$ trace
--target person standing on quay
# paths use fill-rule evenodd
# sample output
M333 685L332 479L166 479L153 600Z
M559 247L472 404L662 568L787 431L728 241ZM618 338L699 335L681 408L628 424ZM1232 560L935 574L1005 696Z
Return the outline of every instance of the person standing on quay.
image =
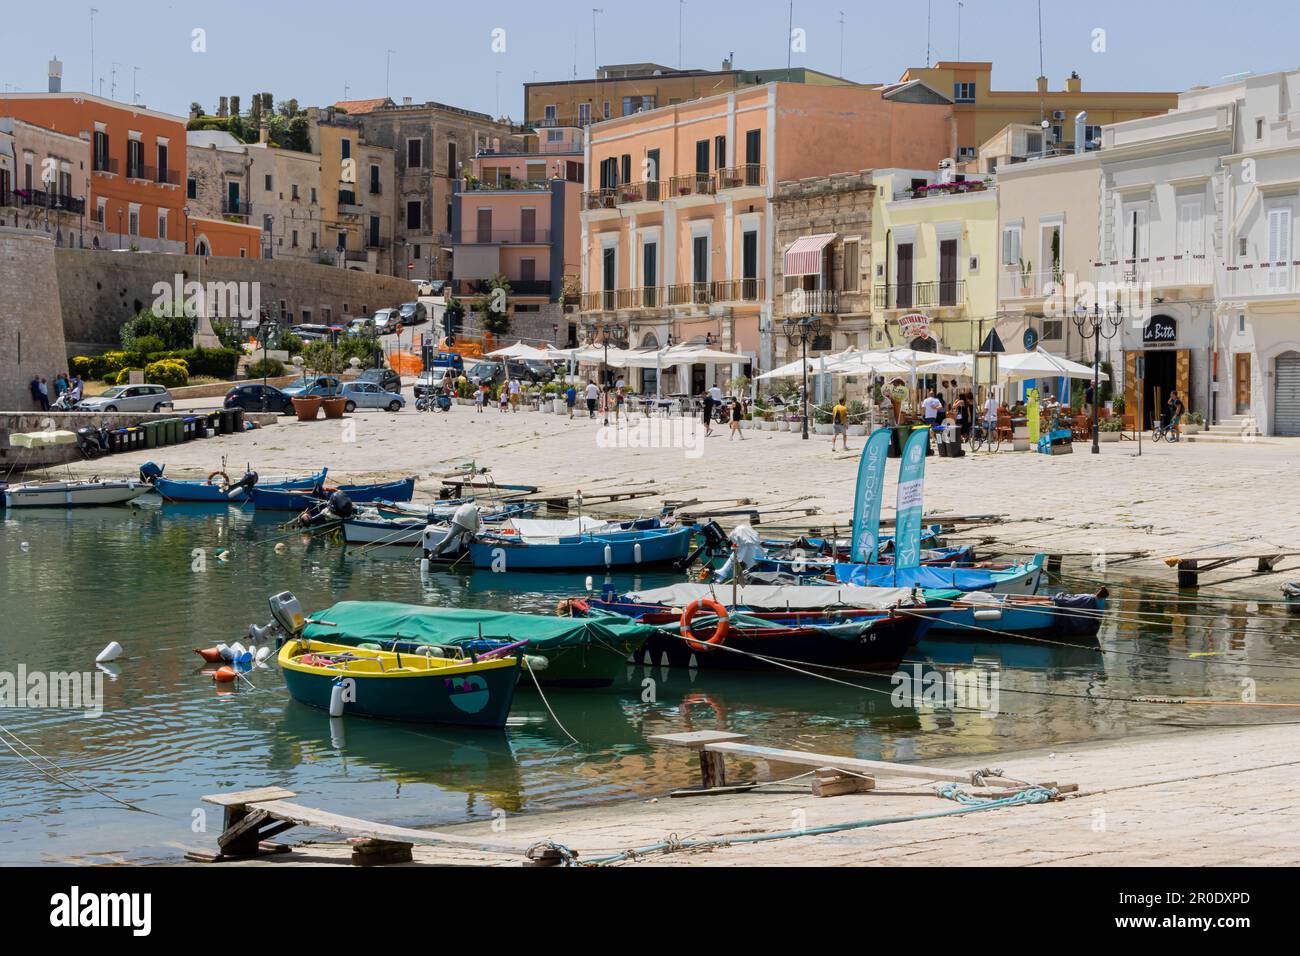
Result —
M594 381L589 379L585 392L586 402L589 414L589 419L595 419L597 402L600 396L600 392Z
M511 408L514 413L518 412L520 397L521 386L517 377L509 379L509 401Z
M848 412L845 400L842 396L840 400L832 409L832 426L833 430L832 451L834 451L837 439L843 438L843 450L848 452L847 440Z
M576 386L571 382L567 386L565 393L565 400L568 412L568 417L571 421L574 417L574 414L577 396Z
M741 419L743 412L741 404L738 398L734 397L731 399L730 432L729 441L738 437L743 441L745 437L741 427Z

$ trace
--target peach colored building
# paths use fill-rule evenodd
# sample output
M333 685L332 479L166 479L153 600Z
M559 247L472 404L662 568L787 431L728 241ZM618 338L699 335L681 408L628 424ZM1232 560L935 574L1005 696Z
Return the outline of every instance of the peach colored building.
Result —
M582 215L582 319L588 331L612 322L625 329L631 348L701 340L747 356L750 374L774 365L773 293L774 257L785 253L775 245L774 185L845 170L936 164L953 153L954 137L951 102L918 83L893 90L772 83L598 123L590 129ZM697 366L664 384L665 390L698 393L711 377L726 380L730 370Z
M0 224L44 232L59 246L88 246L86 205L90 190L91 161L90 144L85 140L0 114Z
M198 255L239 258L262 258L262 231L259 226L226 218L209 218L190 215L186 220L186 226L189 232L187 247L191 252Z
M186 135L184 118L85 94L67 92L47 93L14 93L0 94L0 113L87 141L90 145L92 169L87 215L92 230L90 244L100 248L137 248L148 251L181 252L185 199Z
M488 280L501 275L511 286L507 301L514 336L562 343L570 340L569 323L564 313L566 286L577 292L581 265L580 199L584 180L584 132L577 128L550 128L494 141L472 158L471 175L461 181L453 197L452 238L454 287L456 296L471 297L480 294Z

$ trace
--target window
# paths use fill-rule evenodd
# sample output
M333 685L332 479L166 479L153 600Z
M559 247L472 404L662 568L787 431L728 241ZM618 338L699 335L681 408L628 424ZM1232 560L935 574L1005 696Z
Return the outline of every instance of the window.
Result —
M1248 256L1248 237L1243 236L1238 238L1238 257L1243 258Z
M144 179L143 144L138 140L128 140L127 165L127 178Z
M714 167L720 169L727 167L727 142L725 136L716 136L714 143Z
M95 215L94 221L102 225L106 223L106 199L103 197L97 197Z
M623 154L621 157L621 166L619 184L627 183L632 181L631 168L631 154Z
M94 170L108 171L110 165L108 139L107 133L98 129L94 134L94 151L93 166Z
M606 100L603 104L603 116L605 119L609 119L611 115L611 105L610 101Z
M454 214L454 208L453 204L449 202L446 208L446 227L445 231L449 233L453 232Z
M132 204L129 209L128 222L128 235L137 236L140 234L140 223L139 212L140 208L138 205Z
M977 152L975 147L967 146L959 147L958 158L961 161L975 160Z
M1063 142L1063 127L1059 124L1051 126L1052 144L1059 144Z
M954 101L957 103L974 103L976 100L976 93L975 84L971 82L960 82L955 84L954 89Z
M372 215L369 220L369 226L368 245L374 248L380 247L380 217Z
M264 177L264 191L270 192L273 188L273 179L271 174L266 174Z
M291 200L299 200L299 185L295 183L291 185Z
M710 168L710 142L707 140L699 140L696 144L696 173L699 175L708 175Z
M454 141L447 143L447 176L453 178L457 178L458 174L457 149L457 145Z
M291 248L297 248L299 244L298 231L296 230L292 230L291 237Z
M187 199L197 199L197 183L195 177L189 177L187 180Z
M655 108L655 98L652 96L625 96L623 99L623 115L628 116L643 111L650 110Z
M417 261L421 258L421 254L422 246L419 244L414 244L412 248L412 256L413 260Z
M168 214L166 210L159 210L158 219L158 239L168 239Z
M419 232L422 224L422 200L411 200L406 203L406 229Z
M381 192L380 165L372 163L369 169L369 191L371 195L379 195Z
M310 250L315 250L318 246L318 233L314 230L311 234Z
M1021 249L1022 233L1021 226L1004 227L1002 234L1001 261L1004 266L1018 266L1021 256Z
M1085 144L1092 144L1100 141L1102 134L1102 127L1099 125L1086 125L1084 134Z
M591 119L591 103L580 103L578 109L578 120L579 126L584 127L590 125Z
M555 125L557 118L557 107L553 104L544 106L544 121L546 125Z
M268 233L272 232L273 218L271 214L263 214L263 232Z
M1045 341L1057 341L1063 338L1063 321L1059 319L1053 320L1045 319L1042 324L1042 339Z
M407 169L420 168L423 166L422 155L422 149L423 141L419 138L412 138L407 140L406 146L407 150Z
M310 191L310 200L312 204L316 204L318 200L317 197L317 188L313 186Z
M858 291L859 287L860 265L860 243L856 240L846 240L843 245L843 264L842 287L843 291Z
M553 143L562 142L564 137L563 131L559 130L547 130L547 143Z
M1264 137L1264 132L1265 122L1263 118L1257 118L1255 124L1255 139L1258 141L1262 141Z
M341 158L345 160L351 157L351 141L347 138L341 138Z

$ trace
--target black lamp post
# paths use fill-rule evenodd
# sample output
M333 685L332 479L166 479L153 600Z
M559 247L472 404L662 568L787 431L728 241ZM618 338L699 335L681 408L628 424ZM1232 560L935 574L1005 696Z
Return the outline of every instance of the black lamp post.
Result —
M802 427L802 439L809 440L808 411L808 362L807 358L808 344L820 336L822 329L822 321L819 316L810 315L799 319L791 317L784 320L783 329L790 343L800 345L803 362Z
M615 339L615 348L625 346L627 333L624 327L617 325L603 324L590 326L589 345L595 345L598 332L600 337L600 342L603 348L601 385L603 412L603 423L606 428L609 424L608 411L608 353L611 342L611 338Z
M1094 344L1092 419L1092 454L1100 454L1098 430L1100 387L1099 379L1100 369L1100 348L1103 338L1107 340L1114 339L1122 327L1123 317L1123 309L1117 301L1110 308L1103 308L1100 304L1094 303L1091 313L1082 303L1076 307L1073 319L1082 339L1086 341L1092 339Z

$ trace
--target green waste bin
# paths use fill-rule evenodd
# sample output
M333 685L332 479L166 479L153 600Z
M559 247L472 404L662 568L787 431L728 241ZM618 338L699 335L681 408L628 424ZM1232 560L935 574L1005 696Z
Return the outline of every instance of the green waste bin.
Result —
M183 424L181 418L172 418L168 420L169 444L178 444L182 442L183 438Z
M140 424L144 434L144 448L151 449L157 447L158 441L158 422L154 421L147 421Z

